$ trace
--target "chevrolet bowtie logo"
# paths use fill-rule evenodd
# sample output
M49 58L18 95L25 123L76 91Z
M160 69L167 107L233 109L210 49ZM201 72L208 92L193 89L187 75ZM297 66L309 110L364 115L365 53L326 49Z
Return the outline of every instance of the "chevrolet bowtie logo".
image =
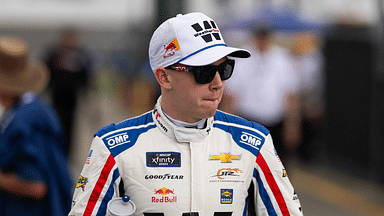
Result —
M221 160L222 163L229 163L233 162L230 160L240 160L241 158L241 154L239 155L232 155L229 153L221 153L218 155L209 155L209 160Z

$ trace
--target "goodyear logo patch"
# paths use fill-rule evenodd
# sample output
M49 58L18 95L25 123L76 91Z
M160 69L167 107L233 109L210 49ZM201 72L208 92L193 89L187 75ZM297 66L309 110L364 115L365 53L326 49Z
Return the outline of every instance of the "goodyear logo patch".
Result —
M84 192L85 186L87 184L88 180L89 179L80 175L79 179L76 185L76 188L80 188L81 187Z
M181 167L181 154L178 152L147 152L146 155L147 167Z
M233 189L220 189L220 203L223 204L232 204L233 200Z
M241 158L241 154L239 155L234 154L232 155L229 153L221 153L218 155L211 155L210 153L209 158L209 160L220 160L222 164L223 163L231 163L233 159L234 160L240 160Z

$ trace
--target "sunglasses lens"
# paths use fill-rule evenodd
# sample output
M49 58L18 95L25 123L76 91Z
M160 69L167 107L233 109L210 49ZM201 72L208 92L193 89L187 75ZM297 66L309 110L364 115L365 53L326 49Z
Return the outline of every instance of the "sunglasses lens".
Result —
M194 73L195 78L196 82L200 84L204 84L208 83L212 81L216 73L216 67L209 65L207 66L201 67L197 67Z
M196 82L200 84L205 84L209 83L213 80L215 76L217 71L219 72L221 80L226 80L230 78L233 72L235 60L227 60L227 61L217 66L215 65L210 65L198 67L190 67L189 71L193 72Z
M222 64L222 68L219 69L219 72L222 80L226 80L230 78L233 72L234 68L234 62L235 64L234 60L229 60L227 61Z

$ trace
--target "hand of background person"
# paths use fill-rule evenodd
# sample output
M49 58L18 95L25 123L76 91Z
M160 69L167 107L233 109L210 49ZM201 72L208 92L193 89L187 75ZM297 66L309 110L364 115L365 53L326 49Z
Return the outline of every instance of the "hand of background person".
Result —
M26 200L30 201L31 200L39 200L43 198L47 193L48 188L44 182L27 181L20 178L14 173L10 172L11 173L7 173L3 172L0 168L0 191L2 191L18 199Z

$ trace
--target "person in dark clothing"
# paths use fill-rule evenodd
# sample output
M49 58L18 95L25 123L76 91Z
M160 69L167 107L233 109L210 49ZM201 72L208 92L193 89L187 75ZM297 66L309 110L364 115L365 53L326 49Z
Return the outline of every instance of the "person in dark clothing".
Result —
M28 61L28 48L26 42L18 38L12 37L0 37L0 44L0 216L27 215L33 216L42 215L66 215L71 205L71 185L72 181L71 174L68 168L68 161L64 149L64 140L61 123L52 106L37 94L44 90L49 80L49 72L46 66L40 62L33 63Z
M79 45L78 32L72 28L62 29L58 45L51 47L47 52L47 56L45 57L45 61L51 73L51 79L49 87L52 97L52 102L59 114L64 127L64 131L67 145L66 150L67 154L70 152L72 131L78 96L80 90L87 87L88 85L89 74L91 69L91 58L87 51Z

